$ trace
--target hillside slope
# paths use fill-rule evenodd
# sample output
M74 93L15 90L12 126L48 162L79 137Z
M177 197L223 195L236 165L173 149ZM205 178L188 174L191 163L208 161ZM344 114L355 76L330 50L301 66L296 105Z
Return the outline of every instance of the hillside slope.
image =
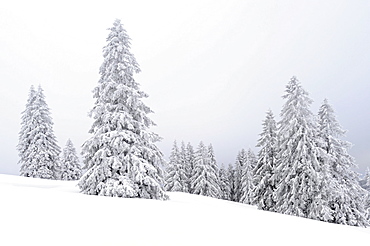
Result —
M366 245L370 240L370 229L366 229L332 224L257 210L253 207L247 205L200 196L181 193L169 193L171 201L162 201L138 199L128 199L92 196L80 194L75 181L57 181L28 178L6 175L0 175L1 216L0 221L0 245L127 245L161 245L192 245L298 245L302 243L306 245Z

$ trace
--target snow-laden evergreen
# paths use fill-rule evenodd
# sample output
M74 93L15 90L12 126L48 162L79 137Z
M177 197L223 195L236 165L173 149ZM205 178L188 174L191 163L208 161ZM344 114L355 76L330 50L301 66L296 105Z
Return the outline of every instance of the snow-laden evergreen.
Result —
M221 190L219 176L219 170L216 159L214 151L212 144L209 144L208 149L208 154L210 162L211 167L212 175L210 176L214 186L216 187L217 191L217 196L213 196L216 198L220 198L222 193Z
M335 223L358 226L365 226L368 224L365 218L366 216L366 210L364 207L365 192L360 186L358 182L358 175L351 169L356 167L354 158L347 152L351 145L351 144L340 139L345 133L336 119L334 111L326 99L325 99L319 111L319 137L321 141L321 147L328 156L327 160L329 165L330 179L335 190L331 192L329 203L331 210L332 218L331 222Z
M194 168L193 173L191 179L192 193L195 194L207 196L215 198L219 198L220 194L220 191L218 179L218 171L215 167L209 150L202 142L200 142L194 156Z
M278 129L279 143L277 166L272 178L277 181L276 187L273 197L275 202L274 211L286 214L315 219L324 220L328 220L328 204L321 194L327 194L327 188L323 183L325 169L318 160L322 157L322 152L317 143L317 125L309 108L312 101L297 79L293 77L286 87L286 93L283 97L286 101L281 112L281 118Z
M222 164L220 168L219 169L219 182L221 194L220 193L220 198L226 200L231 200L231 190L230 181L228 175L228 170L226 170L224 165Z
M362 188L370 192L370 168L368 167L365 173L364 178L360 180L360 184Z
M190 183L189 179L190 179L191 166L191 162L188 162L187 150L184 142L182 141L180 146L179 153L179 160L181 164L183 174L183 183L184 187L183 192L189 192L190 187Z
M253 205L253 200L254 194L253 196L254 184L254 169L256 165L257 161L255 155L251 149L247 149L249 150L246 153L246 157L245 162L243 165L241 181L240 187L241 191L240 203L250 204Z
M172 150L170 155L170 159L168 165L166 176L166 184L165 186L167 191L176 192L187 192L188 190L187 184L188 178L186 174L186 172L184 162L184 157L180 151L177 145L177 144L176 140L173 145Z
M61 150L57 143L53 128L53 123L48 106L43 93L43 89L39 86L37 91L31 86L25 111L22 112L21 125L21 130L19 134L19 141L17 148L19 154L20 174L22 176L49 179L59 179L59 157Z
M82 151L84 166L87 170L80 180L79 185L82 192L86 194L110 196L147 198L165 200L169 197L164 192L164 175L161 165L164 161L162 153L155 144L161 138L148 129L155 123L146 115L153 111L141 101L148 96L139 89L139 85L134 78L134 74L140 71L139 66L130 50L130 39L120 21L116 20L112 27L108 29L110 32L107 38L107 43L103 50L104 60L100 68L100 79L97 86L94 90L93 96L96 100L90 114L94 121L90 131L93 136L83 144Z
M186 163L185 168L187 175L188 179L187 182L188 188L188 192L192 194L193 192L191 182L194 168L194 164L195 152L193 147L189 141L186 146L185 153L185 159Z
M234 201L234 199L236 195L235 179L235 175L236 171L234 166L231 164L228 165L227 174L228 180L230 188L230 192L229 199L230 201Z
M68 139L65 147L63 150L62 155L60 159L60 179L63 180L79 180L82 174L81 165L80 165L76 150L71 140L69 139Z
M242 178L244 173L245 165L247 165L247 159L248 159L247 155L247 151L244 150L246 149L242 149L242 150L238 152L236 159L234 171L234 195L232 200L236 202L241 202L241 198L243 193L242 188Z
M277 128L275 119L273 114L271 110L269 110L266 115L266 118L263 122L263 130L258 141L257 146L261 148L258 153L258 158L256 166L254 170L254 181L255 185L253 193L253 203L257 205L259 209L271 211L274 206L273 192L276 186L275 180L271 178L276 167L277 149Z

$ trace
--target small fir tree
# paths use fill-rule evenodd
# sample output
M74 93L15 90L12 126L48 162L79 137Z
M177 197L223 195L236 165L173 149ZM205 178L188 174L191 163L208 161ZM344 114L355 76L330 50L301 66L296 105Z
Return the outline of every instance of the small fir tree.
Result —
M273 113L270 109L266 114L266 118L263 123L263 130L258 141L257 146L261 148L258 154L258 158L256 166L254 169L255 176L254 177L254 181L255 185L253 193L253 203L257 205L259 209L265 210L272 211L274 206L273 192L276 187L276 181L272 179L273 173L275 169L276 165L277 153L277 128Z
M79 185L82 192L86 194L111 196L144 198L165 200L169 197L165 194L163 172L160 165L164 162L163 156L155 143L160 140L159 136L148 129L155 124L147 115L153 111L140 100L148 96L139 89L139 85L134 78L134 74L140 71L139 66L130 50L130 39L120 21L116 20L111 28L107 40L107 44L103 49L104 61L100 68L100 79L98 85L94 90L95 105L90 114L94 121L90 131L93 136L83 144L82 151L84 166L87 170L80 180Z
M256 158L252 150L248 149L245 163L243 166L241 181L241 187L240 185L241 191L240 203L250 204L253 204L253 192L254 186L253 179L254 175L253 171L256 165Z
M183 174L183 183L184 187L183 192L187 192L189 193L190 186L189 185L190 174L189 174L191 171L191 165L189 161L188 163L187 150L184 142L182 140L179 152L179 160L181 164Z
M223 163L219 169L219 180L221 193L220 198L224 200L231 200L231 192L230 181L228 175L228 170L226 170Z
M361 182L359 182L362 188L370 192L370 168L368 167L365 173L364 178L359 181Z
M245 170L245 165L247 165L248 158L247 155L247 151L244 150L246 149L243 149L238 153L235 164L234 177L234 194L233 201L237 202L241 202L242 194L243 196L242 185L242 178L245 173L244 168Z
M82 173L81 166L78 159L76 150L73 145L72 140L68 139L65 147L63 150L61 160L61 177L60 175L61 180L76 180L80 179Z
M208 147L208 154L210 162L211 169L211 173L214 174L209 177L211 177L210 182L212 182L212 184L217 190L217 195L216 195L212 197L219 198L221 197L221 192L219 176L219 170L216 159L214 151L212 144L211 143Z
M19 134L19 142L17 147L19 153L20 176L49 179L59 179L60 173L59 161L60 149L57 143L53 130L53 124L49 109L43 93L43 89L39 86L37 92L32 85L29 93L29 97L27 102L25 111L22 112L21 130Z
M193 194L192 186L191 183L194 167L194 162L195 154L193 146L189 142L186 146L185 154L186 164L185 169L187 174L188 180L187 179L188 191L189 193Z

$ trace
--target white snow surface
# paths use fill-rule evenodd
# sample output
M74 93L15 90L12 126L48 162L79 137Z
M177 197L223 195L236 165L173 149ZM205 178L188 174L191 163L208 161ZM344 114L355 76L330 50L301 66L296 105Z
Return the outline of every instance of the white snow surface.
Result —
M77 245L82 246L105 245L131 245L144 246L207 245L367 245L370 240L370 229L353 227L333 224L258 210L254 207L238 203L200 196L177 192L169 192L170 201L92 196L79 193L76 181L62 181L48 180L7 175L0 175L0 193L1 199L0 208L0 245Z

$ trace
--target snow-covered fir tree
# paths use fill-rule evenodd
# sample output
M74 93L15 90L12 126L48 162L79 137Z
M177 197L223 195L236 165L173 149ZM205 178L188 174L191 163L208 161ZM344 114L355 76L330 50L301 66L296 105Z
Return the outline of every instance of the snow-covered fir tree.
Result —
M93 119L93 124L90 130L92 137L83 144L82 151L84 167L88 171L80 178L79 187L84 194L124 197L131 197L157 199L164 200L168 199L164 189L164 173L160 165L164 162L163 155L155 144L161 138L149 129L154 123L147 115L153 111L141 101L148 95L139 89L139 85L134 78L134 74L140 71L139 66L130 50L130 39L120 21L116 20L112 27L108 29L110 32L107 38L107 43L103 50L104 61L100 68L100 79L97 86L92 94L96 101L90 115Z
M286 101L281 112L281 121L279 122L278 133L279 138L278 143L279 147L278 152L277 166L272 178L277 181L273 197L275 202L273 210L280 213L327 221L331 218L328 212L328 204L325 196L328 192L328 188L323 183L325 169L318 160L322 157L322 152L318 146L317 139L317 125L309 108L312 101L297 79L293 77L286 87L286 93L283 97Z
M234 194L233 201L237 202L241 202L241 198L243 193L242 188L242 178L244 173L245 165L247 165L247 158L248 160L247 151L244 150L246 149L242 149L242 150L238 152L238 154L236 158L234 173Z
M166 184L165 186L167 191L178 192L187 192L188 190L187 183L188 179L186 173L184 162L184 159L181 155L181 151L180 153L176 140L173 145L169 160L166 176Z
M220 189L221 191L220 198L226 200L231 200L231 188L229 179L228 175L228 171L223 164L222 164L220 168L219 169L219 179Z
M370 192L370 168L368 167L363 178L364 179L359 180L361 181L359 182L362 188Z
M62 155L60 161L60 179L63 180L79 180L82 174L81 165L80 165L76 150L71 140L69 139L68 139L65 147L63 150Z
M59 179L59 157L61 150L57 143L53 128L53 123L48 106L43 93L43 89L39 86L37 92L32 85L29 93L29 97L26 105L26 109L22 113L21 130L19 134L19 141L17 148L19 154L20 174L22 176L49 179Z
M365 226L368 224L366 220L366 210L364 206L364 199L366 194L360 186L358 182L358 175L351 169L357 166L356 165L353 157L347 152L351 145L350 143L340 139L345 133L336 119L333 109L326 99L325 99L319 110L319 129L320 147L324 150L328 157L325 161L328 161L330 178L335 190L331 191L329 199L329 203L331 210L332 218L331 222L348 225L359 226Z
M228 180L230 188L230 193L229 200L233 202L236 195L235 180L235 175L236 171L234 166L230 163L228 166L227 173Z
M221 192L219 176L219 170L216 159L214 151L212 144L209 144L208 149L208 154L212 171L213 175L211 177L212 182L215 182L212 184L216 187L217 191L217 196L213 196L217 198L221 197Z
M195 153L194 162L194 169L191 178L192 193L195 194L207 196L215 198L219 198L220 192L218 181L218 175L217 170L214 169L209 152L208 148L201 142L200 142L197 149Z
M254 182L254 174L253 172L256 165L256 159L255 155L251 149L248 149L246 157L246 161L243 165L241 181L240 185L241 193L240 202L242 203L249 204L253 204L253 198Z
M195 152L193 147L189 141L186 146L185 155L186 162L186 166L185 166L188 179L187 181L188 187L188 192L192 194L193 194L193 192L191 182L192 174L193 176Z
M257 144L257 147L261 148L258 153L258 158L256 166L254 169L254 181L255 185L253 193L253 203L257 205L259 209L271 211L274 206L273 192L276 186L276 181L272 179L272 176L276 165L277 151L277 128L273 113L270 109L266 114L266 118L263 122L263 129Z
M189 182L191 169L191 164L192 163L188 162L187 150L184 141L182 141L180 146L179 153L179 160L181 164L184 178L183 182L184 184L184 188L183 192L188 192L189 194L190 184L190 180Z

